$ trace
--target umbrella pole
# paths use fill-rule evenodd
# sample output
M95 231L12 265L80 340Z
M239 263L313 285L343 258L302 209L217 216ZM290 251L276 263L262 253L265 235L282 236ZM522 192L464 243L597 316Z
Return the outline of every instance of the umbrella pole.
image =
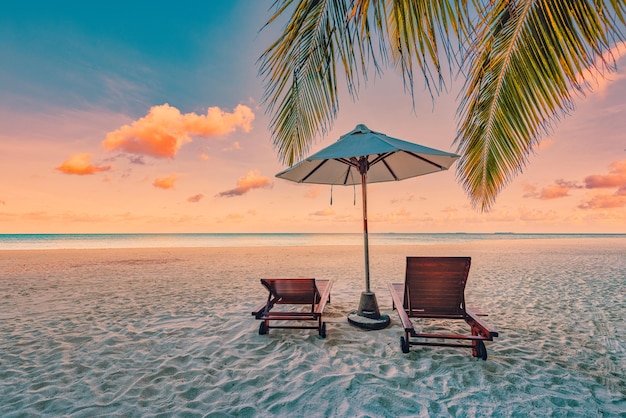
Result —
M367 214L367 183L366 174L362 172L361 176L362 194L363 216L363 225L364 247L365 269L365 284L366 292L370 293L369 249L368 227Z
M361 178L363 205L363 222L364 242L365 270L366 290L361 295L358 311L351 312L348 316L348 321L352 324L361 328L375 330L387 327L390 323L390 319L388 315L381 315L379 309L375 295L370 289L369 262L369 248L368 235L367 212L367 187L366 170L361 170Z

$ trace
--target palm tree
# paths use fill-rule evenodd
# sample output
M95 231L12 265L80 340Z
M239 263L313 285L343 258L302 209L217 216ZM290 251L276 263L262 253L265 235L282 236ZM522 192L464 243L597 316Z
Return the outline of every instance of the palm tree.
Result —
M268 25L276 24L282 18L286 18L284 32L259 58L259 72L265 83L264 101L271 116L270 126L275 147L282 162L290 165L304 157L316 136L325 134L330 130L339 110L338 72L345 72L347 88L353 99L371 72L380 73L389 66L399 68L403 75L405 89L412 95L414 79L421 74L433 99L446 88L446 82L459 72L466 78L457 112L460 117L455 143L460 157L456 173L474 207L482 211L489 209L504 186L520 173L533 150L561 117L574 109L574 97L589 91L589 79L614 69L615 61L610 52L612 47L625 39L621 30L626 22L626 0L276 0Z

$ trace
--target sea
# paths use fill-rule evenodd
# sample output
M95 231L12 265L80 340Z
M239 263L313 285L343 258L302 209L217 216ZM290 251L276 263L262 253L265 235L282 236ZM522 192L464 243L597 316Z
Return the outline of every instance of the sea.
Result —
M313 246L362 245L364 240L363 234L355 233L128 233L126 234L0 234L0 250L30 250L77 249L140 248L229 247L286 246ZM370 245L420 245L505 240L608 238L626 238L626 234L586 234L564 233L555 234L537 233L369 233L368 240Z

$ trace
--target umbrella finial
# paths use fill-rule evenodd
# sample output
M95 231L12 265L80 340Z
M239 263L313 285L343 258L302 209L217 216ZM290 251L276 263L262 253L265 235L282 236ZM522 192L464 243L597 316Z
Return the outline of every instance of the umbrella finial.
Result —
M360 131L362 133L367 133L372 131L364 124L358 124L355 129L354 131L356 132Z

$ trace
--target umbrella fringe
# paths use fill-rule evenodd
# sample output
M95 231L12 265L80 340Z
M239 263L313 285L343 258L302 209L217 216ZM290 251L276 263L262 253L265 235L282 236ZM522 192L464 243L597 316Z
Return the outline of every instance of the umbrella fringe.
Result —
M353 184L353 205L356 206L356 186L357 185ZM330 204L332 207L333 203L333 186L331 183L330 196Z

